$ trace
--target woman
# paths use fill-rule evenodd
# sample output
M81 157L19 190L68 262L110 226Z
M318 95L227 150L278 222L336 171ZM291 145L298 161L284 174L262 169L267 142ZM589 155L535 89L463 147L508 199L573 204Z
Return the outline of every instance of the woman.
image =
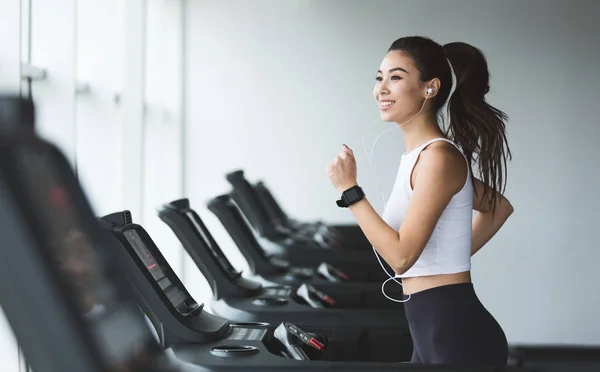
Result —
M484 97L489 90L489 75L485 58L479 50L465 43L452 43L442 46L425 37L406 37L395 41L382 61L373 93L384 121L398 123L403 133L406 151L402 156L396 180L382 219L365 197L348 206L365 235L376 250L402 280L405 296L404 306L414 345L412 363L436 363L460 365L507 365L507 341L502 328L480 302L473 288L470 273L470 257L492 238L513 212L512 204L500 193L504 186L506 160L510 154L505 135L505 114L486 103ZM328 175L335 188L341 193L358 185L356 165L352 150L345 146L329 167ZM446 134L438 124L438 113L449 97L448 106L449 126ZM456 76L456 88L451 97L452 69ZM472 165L477 165L481 179L474 177ZM479 211L473 219L473 210Z

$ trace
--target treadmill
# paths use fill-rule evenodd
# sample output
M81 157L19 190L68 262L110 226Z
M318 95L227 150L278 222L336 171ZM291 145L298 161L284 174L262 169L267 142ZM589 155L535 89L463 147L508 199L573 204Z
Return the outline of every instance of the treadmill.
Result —
M264 285L287 285L297 288L305 284L310 285L334 298L342 308L362 308L403 309L402 304L385 298L381 291L382 282L361 282L350 278L360 277L359 267L349 275L324 262L316 268L298 268L290 267L289 263L275 257L270 256L263 250L243 218L240 211L229 199L218 198L209 201L208 207L221 221L248 262L252 275L249 279L257 281ZM172 230L200 268L206 260L214 259L218 263L227 261L197 213L190 206L189 199L183 198L164 204L158 211L159 216ZM402 286L392 284L386 287L386 294L398 299L403 297ZM219 271L219 265L211 266L215 270ZM222 268L229 267L232 265L224 264ZM208 275L218 276L209 272ZM226 271L223 276L227 277Z
M265 257L270 263L271 268L263 267L262 269L267 275L278 266L286 266L294 275L309 278L326 275L325 271L342 272L344 276L336 275L338 280L381 283L390 277L384 271L384 267L389 274L394 273L383 259L380 264L373 251L354 251L338 249L333 250L317 249L305 249L305 246L297 245L290 239L277 242L270 241L260 236L248 221L247 217L243 212L233 193L219 195L208 200L207 207L219 220L245 256L248 261L252 259L247 257L253 251L260 252L259 255ZM245 234L240 232L240 229L249 230L253 243L253 249L243 248L247 244L248 238L239 239ZM359 258L355 255L343 255L343 252L351 252L360 253ZM327 275L328 279L333 280L335 275ZM261 262L254 258L254 262Z
M0 300L2 307L27 360L33 370L39 372L85 371L89 372L141 371L206 371L198 367L188 366L167 356L156 341L136 304L130 301L129 288L121 276L118 263L110 262L110 252L115 243L106 239L77 184L65 158L53 147L29 134L25 136L21 134L0 138Z
M382 267L376 268L369 265L369 269L365 269L365 264L358 261L342 261L336 262L335 266L327 262L321 262L310 267L294 267L290 262L276 256L265 249L264 239L261 243L246 221L239 207L230 194L223 194L208 200L207 205L208 210L215 214L234 241L248 262L255 274L264 277L278 276L278 280L317 280L321 278L334 282L382 282L385 274ZM166 207L177 210L177 201ZM185 210L185 206L180 209Z
M259 202L252 186L245 177L242 169L226 174L226 178L234 188L231 196L253 228L261 244L268 253L285 260L296 266L312 266L324 261L337 267L343 264L361 264L364 270L379 277L378 280L385 280L389 278L382 270L381 263L391 273L391 269L383 259L380 264L373 249L368 250L358 249L345 249L328 241L322 234L302 231L295 231L288 229L281 225L272 223L267 214Z
M324 235L329 239L335 242L335 244L344 248L355 248L362 249L366 248L371 249L372 246L364 234L361 228L356 224L328 224L323 221L315 221L313 222L301 221L291 218L284 210L274 196L264 181L260 180L253 185L257 201L261 204L269 219L273 224L283 226L288 229L295 231L301 230L318 232Z
M199 217L193 220L204 237L202 240L190 234L183 236L186 247L192 245L197 248L190 249L190 255L210 285L213 294L210 304L212 311L217 315L236 322L268 322L273 324L288 321L301 326L325 326L337 328L381 329L386 333L393 334L397 342L411 346L411 340L404 312L404 307L394 303L386 308L372 308L353 293L339 286L327 288L327 293L305 283L299 286L281 285L264 286L260 283L243 277L230 263ZM122 243L124 249L135 258L153 257L153 263L145 262L138 262L138 266L152 270L156 269L173 274L169 282L174 282L177 277L145 229L132 221L132 217L129 210L110 214L101 218L107 230L114 234ZM362 304L363 308L354 308Z

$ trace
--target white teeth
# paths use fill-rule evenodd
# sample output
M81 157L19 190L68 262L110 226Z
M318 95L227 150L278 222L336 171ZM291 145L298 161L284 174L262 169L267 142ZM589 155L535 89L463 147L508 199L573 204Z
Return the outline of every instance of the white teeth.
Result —
M382 102L381 101L380 106L389 106L393 104L394 103L396 102L392 101L385 101L387 102Z

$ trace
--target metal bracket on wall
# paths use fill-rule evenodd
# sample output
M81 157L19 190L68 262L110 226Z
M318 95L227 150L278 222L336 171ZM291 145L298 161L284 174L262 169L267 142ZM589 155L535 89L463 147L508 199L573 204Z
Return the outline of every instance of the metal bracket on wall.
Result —
M75 91L77 95L82 95L90 93L91 89L89 84L90 83L77 81L75 85Z
M145 102L144 105L144 111L147 116L158 120L162 125L171 126L174 117L173 110L163 105L153 102Z
M21 79L25 80L36 81L42 81L47 79L48 75L47 70L33 65L28 63L21 63Z
M98 89L94 89L90 83L83 81L77 81L75 84L75 91L76 95L85 95L94 94L94 92L99 93L103 95L109 96L115 105L119 105L121 101L121 92L103 92Z

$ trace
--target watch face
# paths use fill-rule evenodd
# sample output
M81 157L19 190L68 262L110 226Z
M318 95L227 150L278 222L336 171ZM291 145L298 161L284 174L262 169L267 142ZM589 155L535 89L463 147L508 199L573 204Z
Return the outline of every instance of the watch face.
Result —
M357 199L361 196L358 189L356 187L345 192L345 196L348 201L353 201Z

